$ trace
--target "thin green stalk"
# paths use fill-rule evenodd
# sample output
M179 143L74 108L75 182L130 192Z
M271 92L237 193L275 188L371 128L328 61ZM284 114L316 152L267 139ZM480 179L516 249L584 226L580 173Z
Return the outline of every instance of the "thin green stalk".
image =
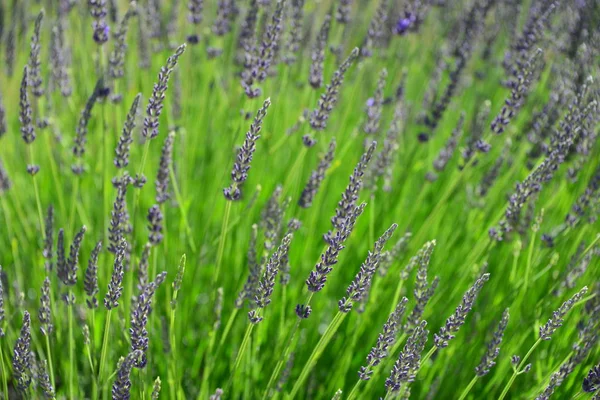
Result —
M74 178L74 186L72 190L71 209L70 208L69 223L68 228L70 233L73 234L74 226L75 222L75 212L77 201L79 196L80 176L77 174Z
M478 377L476 374L462 393L458 400L462 400L466 399L467 396L476 383L478 379Z
M45 336L45 341L47 354L48 362L49 373L51 381L53 387L57 387L55 385L55 380L54 375L52 358L50 342L48 333L47 333L43 336Z
M534 250L534 245L536 237L536 232L534 232L530 240L526 265L526 266L523 289L523 294L524 294L529 286L530 275L531 273L532 262Z
M88 360L90 367L90 368L92 375L92 399L96 399L98 395L98 385L96 377L96 373L91 355L91 349L89 343L86 346Z
M98 382L102 382L103 374L105 367L106 357L108 346L108 340L110 332L112 309L107 311L104 330L103 337L103 341L101 351L101 355L99 367L98 378Z
M301 388L308 376L314 366L333 337L340 325L348 314L338 311L337 313L330 323L326 330L313 350L308 360L304 366L290 393L290 398L293 399L297 394Z
M230 377L226 386L225 393L228 393L231 386L235 377L235 374L240 365L245 353L249 343L252 332L254 328L255 324L250 323L247 328L243 339L239 349L232 369L230 373Z
M279 373L280 373L284 365L287 361L293 349L291 345L302 320L301 318L297 318L286 343L283 349L282 355L276 365L272 373L266 388L261 399L266 400L270 395L271 390L273 386L279 377ZM310 292L307 297L303 304L309 306L313 296L315 292Z
M69 391L71 399L75 399L74 386L74 378L75 372L74 363L74 351L75 343L73 335L73 304L67 304L68 310L68 318L69 340ZM71 291L69 291L68 295L71 299Z
M2 367L2 384L4 396L5 399L9 399L8 394L9 394L7 380L7 369L5 363L4 355L2 347L3 347L1 343L0 345L0 364Z
M42 208L41 203L37 181L34 175L32 175L32 178L34 189L38 214L40 226L40 232L44 232L44 221ZM34 153L32 144L28 145L30 161L31 165L35 165L34 157Z
M532 346L516 368L514 369L513 373L508 382L504 388L498 400L503 400L506 396L517 376L522 373L522 369L526 364L527 361L535 349L541 344L542 340L540 337Z
M169 173L171 177L172 186L174 190L176 200L179 205L179 209L181 213L181 217L185 227L186 234L190 247L195 254L196 252L196 246L193 238L193 234L191 228L189 224L189 219L187 213L187 209L183 201L179 188L175 174L174 175L173 165L171 164L169 169Z
M217 253L216 266L215 271L213 275L213 288L218 283L220 272L225 246L226 239L227 235L227 229L231 211L232 201L226 200L224 215L221 230L221 234L218 247Z

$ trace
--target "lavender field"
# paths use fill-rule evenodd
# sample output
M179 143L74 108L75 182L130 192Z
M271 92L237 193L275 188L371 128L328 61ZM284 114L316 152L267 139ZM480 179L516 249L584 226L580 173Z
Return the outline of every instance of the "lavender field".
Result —
M0 13L0 399L279 399L457 399L600 399L600 1L589 0L139 0L1 0Z

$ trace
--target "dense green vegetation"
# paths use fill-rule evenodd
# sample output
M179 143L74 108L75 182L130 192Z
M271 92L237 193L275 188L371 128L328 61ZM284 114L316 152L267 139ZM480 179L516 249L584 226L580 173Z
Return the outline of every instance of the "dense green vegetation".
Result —
M0 256L0 392L4 398L325 399L466 399L585 398L600 388L600 346L600 243L600 148L598 144L600 7L596 1L403 0L221 0L142 0L136 4L117 0L8 0L0 4Z

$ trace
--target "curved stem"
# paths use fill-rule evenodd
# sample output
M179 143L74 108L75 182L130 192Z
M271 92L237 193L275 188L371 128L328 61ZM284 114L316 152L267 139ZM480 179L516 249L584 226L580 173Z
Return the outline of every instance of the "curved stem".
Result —
M471 381L462 393L459 399L457 400L464 400L467 396L476 383L478 379L478 377L476 374Z
M250 323L247 328L243 339L237 354L225 391L227 393L231 387L236 372L242 360L248 346L253 329L256 324Z
M110 331L111 318L112 310L108 310L106 317L103 337L103 341L101 351L101 355L98 376L98 381L102 383L102 379L105 366L107 348L108 346L108 339Z
M321 337L303 368L291 391L290 398L293 399L298 392L314 366L333 337L340 325L348 314L338 311L337 313L330 323L325 332Z
M221 233L217 252L216 269L213 275L213 287L218 282L219 278L220 272L224 251L227 234L227 230L231 209L232 205L232 201L227 200L226 202L223 220L221 229Z
M523 358L519 364L517 368L515 368L511 377L506 385L503 390L498 400L503 400L506 396L515 379L522 370L523 367L533 352L539 345L542 341L542 339L538 339L532 346L527 353Z

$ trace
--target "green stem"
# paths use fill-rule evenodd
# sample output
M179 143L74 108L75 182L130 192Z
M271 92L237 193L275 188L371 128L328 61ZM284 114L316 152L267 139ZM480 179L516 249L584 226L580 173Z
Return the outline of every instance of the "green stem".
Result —
M73 336L73 304L68 304L68 316L69 338L69 388L70 398L75 400L74 385L74 350L75 344ZM71 298L71 291L69 291L68 297Z
M340 325L348 314L338 311L337 313L330 323L325 332L321 337L303 368L291 391L290 398L293 399L297 394L301 388L308 376L314 366L333 337Z
M102 382L103 373L105 368L106 355L108 346L108 340L110 332L112 309L107 311L103 336L103 341L101 351L101 355L98 376L98 382Z
M463 392L458 400L464 400L470 392L476 383L478 379L478 377L479 376L475 375Z
M34 175L32 175L32 178L35 196L40 226L40 232L44 232L44 221L41 203L37 181ZM34 156L33 147L31 143L28 147L31 166L35 164L34 160Z
M542 339L540 338L534 343L527 353L523 358L519 364L517 368L515 368L511 377L506 385L503 390L498 400L503 400L506 396L516 378L522 370L526 362L529 358L533 352L541 343Z
M243 339L239 349L232 369L230 373L230 377L226 386L225 393L228 393L229 389L230 389L232 384L235 377L235 374L240 365L245 353L249 343L252 332L254 328L255 324L250 323L247 328Z
M48 333L47 333L43 336L45 336L45 341L47 353L49 373L51 381L53 387L56 388L55 383L55 381L53 369L53 364L52 359L50 342Z
M187 212L187 208L183 202L183 199L181 195L175 174L174 173L173 166L171 163L169 170L170 175L172 184L175 194L176 199L179 205L179 209L181 213L182 220L185 225L186 233L190 247L195 254L196 252L196 246L193 237L192 231L190 226L188 217Z
M5 400L9 398L9 394L7 380L7 369L5 363L4 355L2 347L3 347L1 343L0 346L0 364L2 367L2 384L4 396Z
M220 272L224 251L227 233L227 228L230 216L231 209L232 205L232 201L227 200L226 202L223 220L221 229L221 233L217 252L216 269L213 275L213 287L216 285L219 279Z

